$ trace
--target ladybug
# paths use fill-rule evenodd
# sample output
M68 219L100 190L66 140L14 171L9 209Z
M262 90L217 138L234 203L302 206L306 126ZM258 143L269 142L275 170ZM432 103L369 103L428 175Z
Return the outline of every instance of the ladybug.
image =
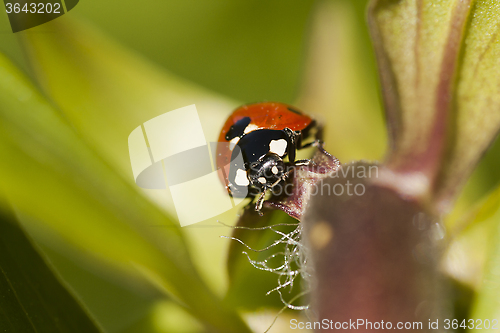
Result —
M320 144L318 137L320 132L315 120L293 107L284 103L267 102L245 105L238 108L229 116L220 133L216 154L216 166L225 173L223 181L230 195L239 198L249 197L253 198L259 195L254 209L260 213L266 192L286 180L292 171L294 166L311 164L311 160L295 160L297 150ZM312 139L309 143L305 141Z

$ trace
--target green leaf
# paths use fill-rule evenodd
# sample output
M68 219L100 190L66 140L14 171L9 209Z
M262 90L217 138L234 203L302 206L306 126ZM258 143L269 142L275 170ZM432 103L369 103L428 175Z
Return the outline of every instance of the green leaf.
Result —
M435 1L425 0L373 0L368 13L380 69L382 89L391 137L391 152L387 163L408 181L419 177L419 188L413 187L411 194L419 196L431 195L433 207L445 212L459 192L480 158L492 142L500 127L500 115L497 111L500 106L500 64L497 60L500 54L500 40L497 35L500 9L496 1L446 0ZM400 188L404 182L400 177L393 185Z
M411 195L421 196L428 194L434 186L447 146L447 130L450 123L455 69L457 65L463 28L467 18L469 1L443 0L439 1L417 0L372 0L369 11L369 19L378 60L382 85L382 90L390 133L391 147L388 162L392 169L411 179L416 174L423 176L419 181L420 188L413 186Z
M455 127L451 151L441 171L438 199L446 201L450 197L454 196L459 188L466 180L478 161L496 137L500 127L500 64L498 60L500 56L500 4L494 0L476 0L472 4L462 43L461 57L457 74L456 92L454 97L455 111L454 117Z
M18 210L28 217L32 228L36 228L56 239L61 239L80 253L99 260L99 264L110 269L150 279L163 291L171 295L185 306L210 329L220 332L238 331L243 332L249 331L234 311L222 305L221 300L212 293L201 279L193 266L180 228L166 215L138 193L136 187L119 177L111 167L102 161L62 119L52 107L7 59L0 55L0 151L2 155L0 170L3 176L1 190Z
M164 113L187 105L196 104L207 141L217 141L219 132L226 117L238 103L214 94L181 79L149 63L129 50L122 47L85 24L65 16L39 27L21 33L21 39L39 83L50 98L59 108L65 118L93 147L98 154L129 182L133 184L128 145L128 137L132 130L146 121ZM205 280L222 294L226 287L226 278L221 269L224 260L219 243L220 227L213 218L210 222L219 228L184 228L184 232L188 238L196 265L201 271ZM167 210L173 212L173 204L168 190L139 189L145 194ZM231 217L223 216L223 220L232 221Z
M498 240L500 236L500 187L492 191L466 213L459 216L451 216L450 220L458 220L451 227L452 239L445 261L448 273L459 280L466 283L474 288L475 292L469 315L469 318L477 318L482 319L497 318L500 314L500 304L498 300L500 293L500 275L498 270L500 259L500 248Z
M477 295L472 307L470 318L491 319L499 318L500 314L500 305L499 301L500 289L500 274L499 270L500 256L500 245L498 241L500 238L500 211L497 207L495 214L492 218L493 223L489 229L489 233L483 241L487 241L489 246L487 250L486 262L483 269L481 283L477 291Z
M500 276L499 272L500 250L498 239L500 239L500 187L493 191L489 195L466 214L464 218L457 223L452 230L454 236L446 257L446 266L450 275L474 287L476 292L474 300L471 305L470 318L478 318L482 319L497 318L500 314L500 304L498 300L500 293Z
M0 330L8 332L80 332L91 333L100 331L79 304L54 274L20 227L13 214L2 210L0 216Z

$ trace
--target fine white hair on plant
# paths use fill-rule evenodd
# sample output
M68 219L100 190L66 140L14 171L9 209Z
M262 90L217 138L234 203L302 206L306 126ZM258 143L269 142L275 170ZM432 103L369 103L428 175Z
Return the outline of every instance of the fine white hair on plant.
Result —
M237 229L244 229L253 231L266 230L272 231L280 237L275 240L269 245L261 249L254 249L238 238L225 236L220 237L230 239L238 242L253 252L273 251L269 256L262 260L253 260L247 252L243 251L251 265L257 269L273 273L278 276L277 282L277 286L266 293L268 295L274 292L278 293L281 301L285 306L278 313L271 326L273 325L279 315L287 308L294 310L308 310L310 305L298 305L292 304L298 299L308 294L310 289L310 280L311 274L307 267L307 252L305 247L301 240L302 234L302 223L296 223L291 224L285 223L278 224L262 227L254 227L231 226L218 222L226 226ZM286 300L285 292L291 293L296 279L300 279L302 285L303 291L296 295L292 299ZM286 232L276 229L283 226L294 227L291 231Z

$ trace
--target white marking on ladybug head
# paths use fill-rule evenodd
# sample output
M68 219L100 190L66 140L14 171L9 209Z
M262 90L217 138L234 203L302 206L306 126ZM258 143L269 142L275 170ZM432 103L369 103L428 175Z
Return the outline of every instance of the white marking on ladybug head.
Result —
M275 175L277 175L279 171L277 167L278 166L273 166L271 169L272 173Z
M237 143L239 142L240 137L236 137L231 140L230 141L229 145L229 149L232 151Z
M260 183L265 184L266 184L267 180L266 182L266 178L262 177L260 177L257 179Z
M248 124L244 130L244 134L247 134L255 130L259 129L259 126L258 126L254 124L249 124L249 126Z
M272 140L269 145L270 151L271 152L277 154L278 156L282 156L285 154L287 147L287 143L285 139L281 139L277 140Z
M248 186L249 184L249 180L248 180L246 171L242 169L239 169L236 171L235 182L238 186Z

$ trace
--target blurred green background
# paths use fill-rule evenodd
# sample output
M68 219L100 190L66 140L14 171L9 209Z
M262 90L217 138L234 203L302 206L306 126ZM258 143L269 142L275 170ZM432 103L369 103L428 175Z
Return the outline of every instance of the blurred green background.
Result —
M63 127L74 130L77 138L109 168L104 174L116 172L116 185L132 181L125 149L127 132L160 112L161 108L149 113L150 105L161 102L162 89L172 88L172 94L179 97L166 111L203 100L214 100L211 108L199 108L208 139L215 139L224 119L237 104L261 101L279 101L296 105L318 117L326 126L326 149L344 162L356 159L383 160L387 140L374 58L365 19L366 0L296 1L130 1L111 2L82 0L74 10L52 23L72 26L73 19L82 23L59 39L51 23L33 29L27 34L11 34L6 13L0 14L0 50L48 97L49 105L62 114ZM116 267L94 262L91 253L100 248L84 248L92 245L91 237L79 239L80 228L85 228L85 220L65 221L74 225L60 232L66 236L55 235L62 224L30 222L37 219L37 210L24 212L18 203L36 200L48 210L71 206L63 201L58 207L42 196L25 200L29 195L27 188L14 199L8 197L18 210L18 216L68 285L106 332L198 332L202 327L184 308L156 288L156 271L148 273L149 281L131 272L135 259L128 263L124 253L125 276ZM232 230L220 226L213 219L199 225L176 231L184 235L195 266L210 290L222 298L229 287L225 264L229 242L217 236L230 234ZM231 307L244 312L249 324L261 331L267 328L279 308L277 295L254 299L273 284L274 276L248 270L250 275L230 293ZM469 182L449 220L450 226L468 218L467 212L498 184L499 145L495 144ZM128 183L130 195L124 200L109 200L119 208L133 201L143 206L151 205L152 220L169 219L172 213L168 193L141 192ZM488 224L481 224L464 235L460 250L475 248L467 255L451 259L464 265L485 260L488 245L481 241L489 231ZM461 276L460 270L452 271L456 278L474 286L479 284L482 265ZM104 125L111 126L116 117L120 118L111 134L91 127L99 112L103 112ZM300 316L292 312L283 315L271 332L286 332L286 320ZM71 172L63 168L49 171L72 177L78 174L77 167L68 162ZM235 211L218 218L227 223L235 223ZM122 98L127 105L130 98L137 105L127 108L119 103ZM146 226L145 234L151 233L151 221L143 221ZM49 58L61 50L65 52L61 59ZM83 88L78 94L69 91L75 87ZM103 198L117 190L106 192L95 199ZM126 241L118 236L109 243ZM76 209L64 216L80 215ZM27 170L37 177L37 168ZM116 147L116 155L106 156ZM161 85L157 93L149 93Z
M88 1L81 1L72 15L83 18L119 42L158 65L178 75L218 92L243 101L259 101L263 98L288 102L293 102L298 90L305 52L307 30L314 1L305 1L291 3L284 1L238 1L234 2L220 1L205 2L195 1L150 1L143 3L132 1L122 1L115 3ZM11 34L6 14L2 14L1 28L3 32L1 50L26 70L27 66L15 36Z

